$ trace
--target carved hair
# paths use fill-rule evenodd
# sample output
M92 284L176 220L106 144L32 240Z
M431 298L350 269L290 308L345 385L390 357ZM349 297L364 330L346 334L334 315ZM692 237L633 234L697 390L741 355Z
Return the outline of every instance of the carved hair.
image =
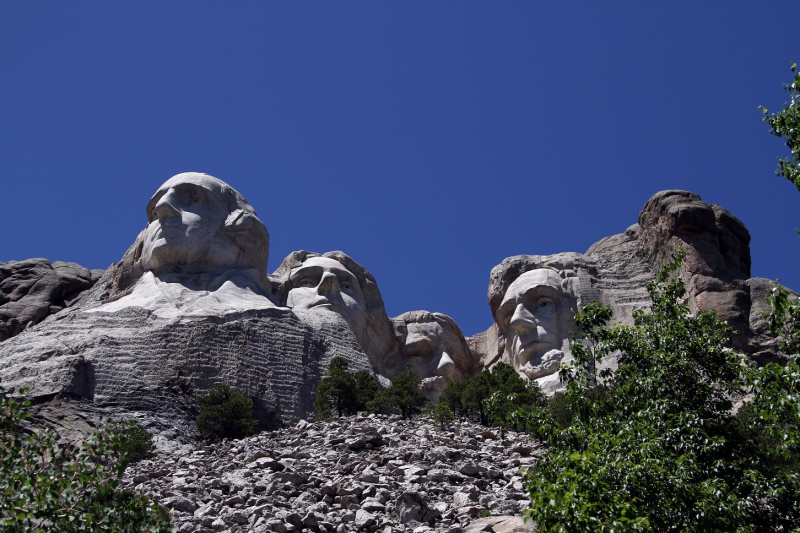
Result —
M552 271L562 279L561 286L561 296L570 300L577 300L575 284L578 280L572 265L570 254L559 254L560 258L549 256L522 255L506 258L503 262L492 269L490 276L490 282L488 292L488 298L492 315L496 320L496 313L510 285L524 273L534 270L544 269Z

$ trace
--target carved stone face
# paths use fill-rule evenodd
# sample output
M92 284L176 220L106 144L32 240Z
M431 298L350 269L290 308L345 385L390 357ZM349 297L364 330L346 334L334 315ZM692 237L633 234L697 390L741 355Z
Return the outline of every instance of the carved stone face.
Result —
M185 173L172 177L156 192L147 206L148 223L143 241L142 258L144 270L157 271L168 269L205 270L236 267L241 250L232 240L223 236L221 231L231 212L223 197L222 182L208 175L196 173Z
M393 319L395 335L400 342L401 359L394 364L397 370L404 369L407 363L411 363L419 373L422 380L421 386L423 394L433 401L437 400L442 391L450 380L461 378L468 369L469 358L465 351L463 338L437 320L435 316L445 316L424 312L410 312Z
M535 269L522 274L509 286L496 313L497 323L505 334L506 348L511 356L513 368L533 379L555 372L564 354L560 351L562 339L560 333L561 321L571 318L571 314L566 307L562 292L560 275L549 269Z
M293 288L288 292L287 305L292 308L338 313L346 320L359 342L363 339L366 325L365 308L365 299L356 276L336 260L323 257L310 257L301 266L292 270L289 277Z

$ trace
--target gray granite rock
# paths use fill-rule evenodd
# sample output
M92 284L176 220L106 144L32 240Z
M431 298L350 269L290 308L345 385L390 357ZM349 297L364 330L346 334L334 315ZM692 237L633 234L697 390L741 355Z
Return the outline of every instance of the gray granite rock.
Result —
M277 431L267 432L245 439L209 445L195 444L163 451L155 458L131 465L124 474L123 486L140 490L171 507L175 524L183 531L201 531L205 528L221 531L254 530L261 526L267 531L354 531L410 533L414 531L440 532L477 531L517 531L528 503L521 474L545 451L542 445L527 435L508 431L503 441L485 437L476 447L469 443L486 429L468 421L456 421L444 430L427 419L402 420L397 416L369 415L300 423ZM241 468L255 455L285 462L302 483L296 484L267 468ZM380 444L371 449L353 449L345 443L366 432L381 435ZM461 462L485 465L468 477L457 474ZM530 455L524 458L516 449L526 448Z
M766 296L770 282L750 277L749 233L742 223L721 206L704 203L695 193L673 190L656 193L645 205L637 222L623 233L605 238L591 246L585 254L571 252L545 256L523 255L507 258L491 272L487 299L496 322L489 329L469 339L470 349L486 368L501 360L514 365L522 375L535 379L548 391L559 388L555 374L558 362L569 362L567 336L576 329L568 316L587 302L596 301L612 306L615 321L631 325L633 308L647 309L650 303L645 284L653 279L660 263L680 246L687 250L687 257L681 272L687 287L688 304L693 312L712 310L736 329L733 346L760 361L783 360L783 355L778 352L776 340L766 328L760 312L767 309ZM522 304L526 290L533 290L538 302L544 296L553 304L552 318L534 317L538 312Z
M75 304L83 292L92 287L103 274L103 270L89 270L77 264L58 261L51 263L43 258L35 258L21 261L0 262L0 341L3 341L42 321L47 317Z
M232 187L210 176L188 172L169 179L154 195L146 209L148 223L118 264L113 265L74 303L55 281L54 271L72 272L90 285L91 272L35 260L26 269L12 268L16 275L3 280L7 299L13 303L42 294L53 303L55 293L73 305L0 344L0 380L6 388L30 387L39 404L58 397L62 404L51 406L48 416L99 413L125 418L144 412L143 422L155 428L170 424L185 436L191 436L195 397L219 382L226 382L254 400L261 427L270 428L296 421L312 412L315 389L332 357L343 356L354 370L373 368L346 321L340 315L279 307L271 293L271 283L266 273L268 234L250 205Z

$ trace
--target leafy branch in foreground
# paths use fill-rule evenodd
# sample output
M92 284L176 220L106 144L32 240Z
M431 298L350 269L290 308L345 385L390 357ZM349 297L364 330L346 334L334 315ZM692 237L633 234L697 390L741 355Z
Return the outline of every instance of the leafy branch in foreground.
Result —
M794 184L800 192L800 74L797 70L797 65L795 62L791 68L793 75L793 83L784 84L784 89L790 96L790 100L785 104L786 108L776 114L770 114L766 108L761 107L764 114L763 121L769 124L771 134L780 138L787 138L783 143L790 148L791 158L779 159L776 174L785 178Z
M526 475L526 483L533 503L526 513L542 531L790 531L800 527L800 468L798 450L800 443L800 370L795 359L785 368L773 364L757 371L728 348L732 329L708 311L693 317L684 303L685 286L676 274L685 255L680 251L647 286L653 303L650 312L635 311L633 326L609 325L610 313L593 306L579 312L576 320L584 337L572 341L573 364L560 375L568 382L561 411L568 416L557 423L551 411L541 411L537 430L550 446L542 460ZM593 367L609 354L618 354L618 369L596 379ZM747 392L753 392L753 399L734 414L732 401Z
M30 398L17 395L0 387L0 531L17 531L93 532L100 531L145 532L162 532L173 531L168 512L139 493L128 490L118 490L119 483L128 461L125 450L137 431L134 423L107 424L77 448L59 446L57 434L50 430L28 431L21 424L29 416Z
M790 355L796 355L800 353L800 299L791 298L787 290L777 283L772 289L768 299L770 306L770 312L766 314L767 324L772 334L782 336L781 350Z

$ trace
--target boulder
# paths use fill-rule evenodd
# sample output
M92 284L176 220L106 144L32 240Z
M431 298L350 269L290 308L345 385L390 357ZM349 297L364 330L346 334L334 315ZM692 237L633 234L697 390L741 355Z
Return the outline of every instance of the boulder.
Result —
M59 261L52 263L43 258L35 258L21 261L0 262L0 342L5 340L40 322L49 316L75 304L83 292L92 287L102 276L104 270L89 270L77 264Z

